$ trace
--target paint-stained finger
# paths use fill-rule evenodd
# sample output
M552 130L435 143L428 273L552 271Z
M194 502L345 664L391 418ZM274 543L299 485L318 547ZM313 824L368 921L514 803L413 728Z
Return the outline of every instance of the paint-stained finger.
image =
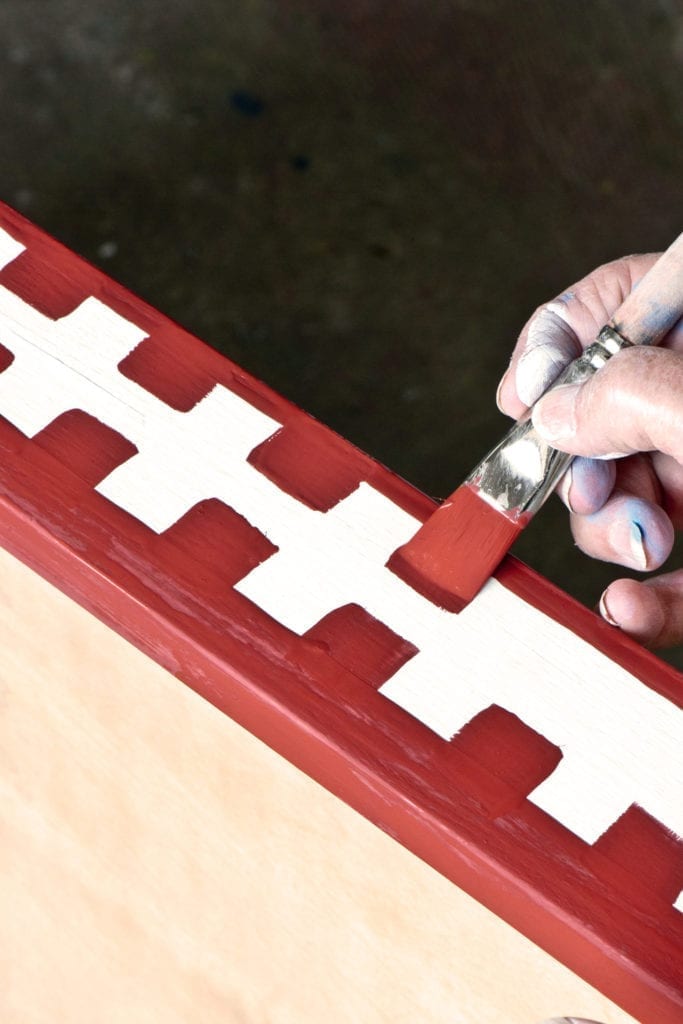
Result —
M577 457L573 461L558 485L557 491L561 499L569 510L580 515L589 515L599 510L606 502L613 489L616 477L616 469L614 461L595 460Z
M656 255L627 257L599 267L553 301L538 308L523 328L512 356L510 366L499 385L497 400L502 412L517 418L536 401L569 362L578 356L584 347L592 342L600 329L656 260Z
M611 624L618 627L641 643L654 648L662 648L678 645L683 642L683 570L677 570L642 582L628 579L620 579L610 584L601 597L599 607L601 615Z
M569 363L580 355L583 346L572 322L572 311L578 305L574 292L568 292L557 300L541 308L528 324L525 341L516 363L514 380L518 397L525 407L531 406L547 389Z
M636 347L621 352L583 384L561 386L552 390L537 403L532 413L534 426L549 443L568 452L596 458L606 458L646 451L660 451L682 461L683 454L683 353L656 348Z
M584 553L600 560L611 562L640 571L650 571L662 565L671 552L674 539L674 528L666 512L658 505L646 499L623 493L614 493L599 511L590 515L574 515L571 520L572 531L577 544Z
M509 367L499 385L496 400L501 411L515 418L519 418L561 373L565 366L580 354L582 346L570 322L570 313L567 307L574 297L571 292L536 310L522 331Z
M658 486L661 497L661 501L673 523L676 530L683 530L683 464L677 459L659 452L653 452L647 457L652 467L652 471ZM623 462L628 460L619 460Z

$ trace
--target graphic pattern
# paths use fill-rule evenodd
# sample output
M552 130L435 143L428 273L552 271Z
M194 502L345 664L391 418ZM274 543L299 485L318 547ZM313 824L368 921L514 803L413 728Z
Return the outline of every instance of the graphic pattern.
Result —
M51 320L5 287L0 287L0 342L14 354L12 364L0 374L0 414L31 438L68 410L81 409L128 439L138 451L99 483L96 491L160 534L203 500L220 499L265 536L278 550L239 581L235 589L291 631L301 635L334 610L355 603L418 649L384 684L380 691L447 741L491 704L505 709L563 750L560 763L528 798L585 841L591 844L635 803L677 835L683 836L683 713L594 648L493 580L463 612L456 616L434 606L385 567L390 554L412 536L420 522L365 482L326 512L316 511L288 494L247 461L252 451L279 430L280 424L222 385L217 385L188 412L177 411L118 371L118 364L145 338L145 332L95 298L89 297L62 319ZM20 254L23 247L5 232L0 232L0 270ZM614 716L614 692L620 693L620 716Z

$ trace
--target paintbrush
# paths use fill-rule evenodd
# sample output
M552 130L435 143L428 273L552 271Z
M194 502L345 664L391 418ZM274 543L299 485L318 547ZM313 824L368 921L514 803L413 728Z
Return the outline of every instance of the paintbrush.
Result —
M550 446L534 431L530 409L467 477L463 484L429 517L413 537L390 557L388 567L426 597L449 611L459 611L472 600L496 568L517 537L550 495L574 457ZM683 233L666 250L601 330L593 343L561 373L549 389L587 380L621 350L637 345L653 345L660 341L683 315Z

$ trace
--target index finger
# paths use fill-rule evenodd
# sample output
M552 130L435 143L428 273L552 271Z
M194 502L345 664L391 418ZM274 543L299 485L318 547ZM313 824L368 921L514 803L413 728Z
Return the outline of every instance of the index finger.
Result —
M497 399L500 410L518 419L545 391L569 362L576 358L595 338L599 331L658 258L658 253L625 257L599 267L551 302L540 306L526 323L515 346L509 367L499 386Z

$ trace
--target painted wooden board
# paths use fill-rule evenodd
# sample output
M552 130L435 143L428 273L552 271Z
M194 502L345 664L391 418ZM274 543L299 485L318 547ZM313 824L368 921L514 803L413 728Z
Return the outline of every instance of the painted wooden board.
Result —
M0 721L0 966L0 1018L4 1024L107 1024L132 1021L215 1024L356 1024L534 1024L567 1010L606 1024L635 1024L631 1017L391 838L317 784L7 553L0 551L0 620L2 717Z
M233 718L639 1020L670 1024L683 1018L683 728L681 677L512 558L460 616L439 610L387 569L385 563L433 508L427 499L3 207L0 240L0 538L4 546Z

